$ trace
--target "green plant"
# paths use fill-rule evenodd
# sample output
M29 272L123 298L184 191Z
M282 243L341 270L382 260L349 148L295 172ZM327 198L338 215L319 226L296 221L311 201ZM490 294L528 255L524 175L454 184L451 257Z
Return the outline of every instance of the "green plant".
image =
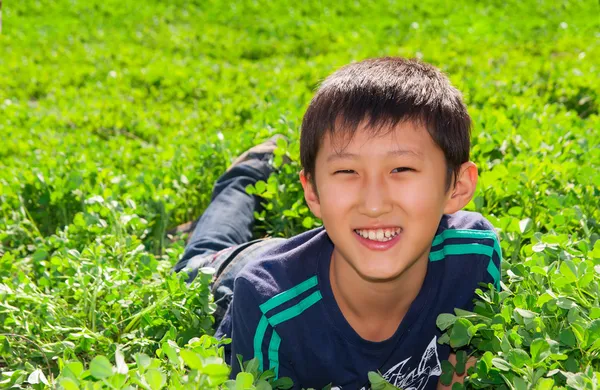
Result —
M306 1L175 2L30 0L4 4L0 60L0 387L107 387L225 387L229 370L218 350L223 345L212 339L214 306L208 285L214 271L204 268L195 283L186 286L185 275L172 275L171 268L183 251L186 236L166 237L168 229L198 217L210 201L213 183L238 154L275 133L285 134L289 141L279 143L275 160L280 172L247 190L262 197L265 209L257 213L256 235L289 236L320 225L305 206L297 175L300 168L298 130L302 114L318 82L340 65L367 57L389 55L419 57L442 68L463 93L473 119L472 158L480 170L477 193L467 209L483 213L499 230L504 259L501 291L481 289L474 313L447 313L439 318L448 342L461 358L457 368L445 363L445 380L471 355L479 360L464 382L467 388L595 388L600 370L597 339L599 310L600 132L600 83L596 58L600 58L598 3L578 0L439 3L435 0L330 2ZM390 387L375 374L371 374L372 388ZM250 378L243 374L234 386L246 387Z

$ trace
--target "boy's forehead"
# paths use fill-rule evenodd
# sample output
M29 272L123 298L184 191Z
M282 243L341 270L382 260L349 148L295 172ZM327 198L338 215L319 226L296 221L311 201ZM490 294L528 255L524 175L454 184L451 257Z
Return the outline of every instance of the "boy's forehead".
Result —
M388 151L394 151L407 152L421 158L425 149L433 144L433 140L423 124L411 121L405 121L392 126L388 125L376 127L371 127L363 122L355 129L350 129L338 128L326 133L321 142L320 152L324 152L327 156L339 154L347 154L349 150L359 152L362 150L368 152L370 148L375 144L381 148L382 147Z

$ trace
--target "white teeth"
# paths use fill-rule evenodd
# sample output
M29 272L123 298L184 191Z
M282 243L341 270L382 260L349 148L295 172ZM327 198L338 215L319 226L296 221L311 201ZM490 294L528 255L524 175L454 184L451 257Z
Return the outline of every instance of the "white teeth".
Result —
M354 231L362 237L370 240L384 242L388 241L392 239L401 232L402 228L395 228L391 229L358 229Z

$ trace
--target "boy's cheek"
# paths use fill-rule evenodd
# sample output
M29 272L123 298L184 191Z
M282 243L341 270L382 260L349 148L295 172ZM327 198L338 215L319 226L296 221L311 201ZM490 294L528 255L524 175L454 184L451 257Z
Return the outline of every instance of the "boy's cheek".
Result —
M437 214L442 214L445 202L444 192L441 191L435 186L430 183L417 182L412 185L407 185L396 189L395 193L397 194L395 201L401 207L408 213L417 216L433 216Z

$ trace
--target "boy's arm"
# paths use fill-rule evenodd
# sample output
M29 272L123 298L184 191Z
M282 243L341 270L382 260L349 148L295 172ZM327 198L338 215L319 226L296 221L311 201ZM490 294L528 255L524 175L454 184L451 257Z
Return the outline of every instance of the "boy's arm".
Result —
M478 273L480 282L487 284L485 285L492 284L498 290L500 286L499 284L501 272L502 259L502 255L497 237L497 233L491 224L486 221L489 226L489 230L493 232L496 236L494 244L494 249L488 265L481 273ZM464 383L465 376L468 369L477 363L477 359L474 357L469 357L466 363L465 371L462 375L458 375L455 371L451 384L448 386L443 385L439 380L437 388L438 390L451 389L454 383ZM457 363L456 353L450 353L448 360L455 367ZM474 300L479 298L474 291L472 299Z
M231 351L231 365L232 369L231 376L233 379L242 369L239 365L237 355L242 355L242 361L244 362L255 357L254 344L254 339L258 329L262 316L259 305L254 296L254 292L247 280L243 278L236 278L234 285L233 299L231 303L232 338ZM264 368L260 367L261 371Z
M232 370L230 376L232 380L242 370L237 359L238 354L242 355L242 361L244 362L257 357L262 364L258 367L261 372L271 368L273 352L268 350L274 330L269 323L267 318L260 310L259 303L255 297L255 289L246 278L237 278L234 285L233 299L231 303L231 315L232 327L231 336L232 340L231 347L231 364ZM281 356L281 348L277 353L277 366L275 370L279 377L290 377L296 386L296 375L286 363L287 359Z

